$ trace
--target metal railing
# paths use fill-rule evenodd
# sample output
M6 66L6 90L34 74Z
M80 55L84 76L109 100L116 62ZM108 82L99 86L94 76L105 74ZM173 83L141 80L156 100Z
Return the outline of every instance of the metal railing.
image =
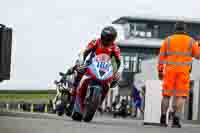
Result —
M12 104L12 102L8 103L3 102L1 103L0 104L0 112L6 112L4 111L15 112L37 112L44 113L48 113L52 111L52 109L50 105L51 104L42 103L38 104L32 103L17 103L13 102Z

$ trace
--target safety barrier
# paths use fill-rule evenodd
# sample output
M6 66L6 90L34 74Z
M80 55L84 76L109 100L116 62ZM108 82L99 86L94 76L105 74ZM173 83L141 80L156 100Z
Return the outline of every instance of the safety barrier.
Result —
M27 112L35 112L44 113L48 113L52 112L52 108L51 105L44 103L37 104L33 103L35 104L31 103L27 103L23 102L24 103L10 102L11 103L0 102L0 111L12 111Z

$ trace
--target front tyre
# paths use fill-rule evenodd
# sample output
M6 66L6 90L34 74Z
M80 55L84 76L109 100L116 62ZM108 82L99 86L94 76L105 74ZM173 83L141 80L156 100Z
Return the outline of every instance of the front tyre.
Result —
M81 114L77 112L73 112L72 115L72 119L76 121L81 121L82 119L82 114Z
M97 109L99 105L101 96L100 89L101 88L90 88L90 93L88 97L86 97L85 108L83 114L83 120L86 122L90 122L93 118Z

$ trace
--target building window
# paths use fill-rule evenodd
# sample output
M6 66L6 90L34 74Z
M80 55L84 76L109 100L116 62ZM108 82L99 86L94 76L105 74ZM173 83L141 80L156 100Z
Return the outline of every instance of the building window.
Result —
M125 33L125 37L126 39L135 38L158 38L159 36L159 27L160 26L151 24L145 23L131 23L124 25Z
M142 60L143 59L139 58L138 67L138 72L141 72L142 70Z
M147 24L141 23L136 23L135 26L136 26L136 30L139 31L145 31L147 28Z
M152 38L152 32L147 32L146 34L148 38Z
M130 33L131 31L130 32L131 28L130 26L132 26L128 23L127 23L123 25L124 33L124 37L125 39L129 39L131 35Z
M121 69L123 69L120 71L127 72L135 72L136 73L141 72L141 67L142 59L137 55L133 56L123 56L123 64Z
M159 36L159 26L158 25L154 25L153 28L153 38L158 38Z
M124 70L127 71L129 70L129 62L130 58L129 60L130 57L129 56L125 56L124 59Z

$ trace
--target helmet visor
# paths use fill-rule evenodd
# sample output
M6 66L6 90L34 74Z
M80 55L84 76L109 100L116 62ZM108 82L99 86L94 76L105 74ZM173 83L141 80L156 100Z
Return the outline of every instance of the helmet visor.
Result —
M112 44L115 40L115 38L111 36L106 36L108 37L103 37L101 38L102 42L103 45L106 46L112 45Z

